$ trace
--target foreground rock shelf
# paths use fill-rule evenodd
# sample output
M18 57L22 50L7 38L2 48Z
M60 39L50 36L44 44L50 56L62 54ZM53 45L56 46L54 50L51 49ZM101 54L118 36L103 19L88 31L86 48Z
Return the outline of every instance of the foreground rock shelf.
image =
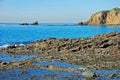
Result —
M57 61L66 62L70 63L84 66L95 69L119 69L120 67L120 62L119 64L120 58L120 33L114 32L111 33L100 35L95 36L91 38L87 38L71 39L61 39L51 38L43 40L36 41L24 46L25 45L20 45L16 46L12 45L5 48L0 48L0 51L3 52L8 52L10 54L34 54L38 57L37 60L44 61Z
M37 58L39 57L29 57L34 55L32 55L26 56L25 54L26 58L25 59L21 59L23 58L17 60L13 60L12 58L9 57L13 56L13 58L19 58L14 56L15 55L10 55L6 53L0 53L4 59L5 60L1 59L0 66L0 79L5 80L9 80L7 79L14 80L12 79L19 80L50 80L48 79L55 80L83 80L83 79L87 80L85 79L92 80L90 79L95 80L99 80L103 79L102 80L106 79L113 80L113 79L118 80L120 79L120 70L99 70L89 69L89 68L77 65L71 64L64 62L59 62L53 61L51 62L41 61ZM7 61L7 58L11 59L11 60ZM8 57L6 58L5 57Z

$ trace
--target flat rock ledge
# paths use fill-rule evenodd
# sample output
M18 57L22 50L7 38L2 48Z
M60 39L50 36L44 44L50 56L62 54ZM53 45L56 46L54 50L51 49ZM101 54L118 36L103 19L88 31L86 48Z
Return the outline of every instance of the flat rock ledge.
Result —
M120 58L120 33L116 32L111 32L111 33L99 35L95 36L91 38L87 38L69 39L60 39L52 38L41 40L36 41L31 43L27 45L20 45L16 46L12 45L5 48L0 48L0 52L7 52L11 54L33 54L38 56L43 61L59 61L66 62L70 63L75 64L86 66L89 68L100 69L119 69L120 67L120 62L119 64Z

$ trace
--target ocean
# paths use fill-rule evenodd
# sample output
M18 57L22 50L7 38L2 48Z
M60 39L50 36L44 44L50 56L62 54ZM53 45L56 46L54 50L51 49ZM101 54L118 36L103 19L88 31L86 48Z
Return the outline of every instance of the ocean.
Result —
M47 23L36 25L20 25L16 23L1 23L0 26L0 46L5 46L13 44L27 44L34 41L48 38L70 38L68 39L75 38L89 38L99 34L102 34L112 32L116 32L114 31L120 32L120 26L104 26L106 25L100 26L94 26L90 25L92 26L87 25L79 26L72 23L70 24L47 24Z

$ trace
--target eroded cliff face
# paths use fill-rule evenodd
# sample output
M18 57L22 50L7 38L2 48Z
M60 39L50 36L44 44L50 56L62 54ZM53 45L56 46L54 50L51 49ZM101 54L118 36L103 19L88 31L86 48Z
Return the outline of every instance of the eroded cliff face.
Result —
M115 8L111 10L101 11L96 13L92 15L88 21L87 20L86 24L91 25L120 25L120 8Z

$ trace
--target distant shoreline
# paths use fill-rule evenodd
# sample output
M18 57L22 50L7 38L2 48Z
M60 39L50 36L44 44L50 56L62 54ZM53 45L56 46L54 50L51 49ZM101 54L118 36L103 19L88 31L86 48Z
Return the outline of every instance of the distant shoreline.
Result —
M112 27L116 26L120 26L120 24L85 24L81 25L78 23L41 23L37 24L40 25L53 26L97 26L95 27L100 26L114 26ZM0 25L20 25L20 23L0 23ZM31 26L29 25L21 25L24 26ZM32 24L31 22L30 24Z

